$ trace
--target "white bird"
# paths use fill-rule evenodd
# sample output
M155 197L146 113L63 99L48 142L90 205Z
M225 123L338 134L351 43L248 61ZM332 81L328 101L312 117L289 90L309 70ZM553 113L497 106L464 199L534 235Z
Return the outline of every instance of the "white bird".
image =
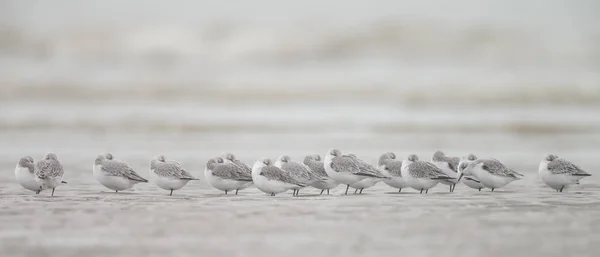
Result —
M150 161L150 180L156 185L161 188L166 190L170 190L169 196L172 196L173 190L178 190L185 186L190 180L199 180L196 178L181 166L179 162L173 161L166 161L165 156L159 155Z
M324 181L312 171L309 166L302 163L293 162L289 156L285 155L281 155L275 162L275 166L290 174L295 180L300 182L303 184L312 186L314 184L318 182L322 182ZM294 190L294 195L298 197L299 190L305 187L299 186L291 189Z
M305 187L306 185L294 179L290 174L275 166L271 160L267 158L263 158L255 162L252 169L252 175L255 186L260 190L273 196L291 189L299 187Z
M205 168L205 176L209 184L215 188L222 191L226 194L230 191L236 190L235 191L236 196L239 190L246 188L248 183L252 181L252 174L247 174L243 167L232 162L227 162L221 157L216 157L208 161Z
M40 187L36 180L35 181L34 168L35 164L33 158L29 156L26 156L21 158L17 164L15 169L15 173L16 179L23 188L36 192L36 194L40 194Z
M94 162L93 169L93 174L94 176L100 184L116 192L131 188L138 183L146 183L148 181L136 173L129 165L122 161L114 160L112 154L108 153L105 155L98 155Z
M462 181L465 185L471 188L481 191L481 189L486 187L478 180L478 179L473 176L463 176ZM460 177L463 171L468 165L469 164L474 161L478 159L477 158L474 154L469 154L469 155L460 160L458 171L459 177Z
M396 160L396 156L393 152L389 152L381 155L378 162L378 167L382 174L390 178L382 181L391 187L399 189L399 193L404 188L408 187L407 183L403 180L401 173L402 164L402 160Z
M360 169L359 163L356 158L350 157L352 156L342 155L340 149L330 149L325 158L324 165L325 170L328 176L337 182L343 184L347 185L345 193L346 195L350 186L350 185L355 183L363 179L371 177L372 178L383 178L384 176L378 172L374 173L370 172L366 172Z
M382 174L379 170L368 163L360 159L358 159L356 155L352 154L348 154L347 156L353 159L359 164L359 168L362 173L370 174L374 174L375 177L366 178L350 185L350 187L355 188L355 193L359 192L359 194L362 194L363 189L372 187L384 179L390 179Z
M52 188L51 196L53 196L56 187L62 183L62 179L64 172L62 164L58 161L57 156L53 153L47 153L43 159L37 162L34 168L34 178L37 183L39 187L39 191Z
M486 187L491 188L491 191L494 191L494 189L503 187L513 181L520 179L523 175L512 170L507 167L499 161L494 159L479 159L469 163L459 176L459 182L462 176L473 176L477 179Z
M336 187L340 184L329 177L326 172L324 167L324 163L319 155L310 155L305 157L303 163L309 167L319 179L319 180L310 185L314 187L321 190L320 194L324 194L323 193L326 189L328 195L330 190Z
M558 192L562 192L564 188L574 184L579 184L579 180L592 175L583 170L578 166L567 161L563 159L558 158L558 156L552 154L548 154L541 162L539 168L539 173L543 182L550 187L558 191Z
M423 161L419 161L418 156L414 154L410 154L402 163L401 173L403 178L408 185L410 187L416 190L420 190L421 195L424 189L427 194L429 189L430 189L439 183L439 181L444 180L451 179L441 171L438 167L431 163Z
M223 157L224 163L232 163L236 165L243 170L243 172L251 176L252 176L252 171L251 167L250 167L241 161L236 158L232 153L225 153L221 155L222 159ZM252 186L254 181L250 181L245 184L236 190L236 194L237 194L237 190L242 190Z
M458 175L457 171L460 160L460 158L456 157L450 157L446 156L443 152L438 150L434 153L432 157L431 162L435 165L447 176L451 178L447 180L442 180L439 182L450 186L449 192L453 192L455 187L456 183L458 183Z

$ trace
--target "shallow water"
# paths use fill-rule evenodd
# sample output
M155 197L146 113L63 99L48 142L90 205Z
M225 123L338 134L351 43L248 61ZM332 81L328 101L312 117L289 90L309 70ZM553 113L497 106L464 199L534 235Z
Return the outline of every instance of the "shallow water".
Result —
M161 255L194 256L200 255L259 256L389 256L401 254L417 256L592 256L599 250L600 212L600 190L598 176L583 179L581 185L564 193L557 193L541 184L535 172L544 142L557 136L528 137L524 140L508 135L472 135L471 139L487 138L487 143L480 145L469 140L458 149L456 143L467 138L463 135L425 135L393 136L387 139L372 135L348 134L341 136L270 134L124 134L107 137L97 134L56 132L46 133L22 133L12 131L0 136L3 143L0 182L0 248L5 256L55 255L60 256L157 256ZM150 158L159 152L179 161L195 175L202 178L203 163L210 157L231 149L247 164L263 156L274 158L285 151L295 159L314 152L323 154L332 145L337 145L373 163L381 152L392 150L403 156L411 148L425 158L438 146L454 154L466 154L463 149L470 149L482 156L494 156L526 175L525 179L515 182L496 192L478 192L459 185L454 193L446 193L447 187L440 185L425 195L420 195L411 190L399 193L381 183L359 195L342 196L343 188L339 186L328 195L318 196L315 189L302 190L300 198L295 198L288 192L272 197L262 194L255 188L248 189L237 195L225 195L209 187L204 180L194 181L169 198L168 192L147 184L139 185L132 191L115 194L96 183L91 174L93 157L109 147L115 156L130 163L141 175L146 176ZM37 159L44 155L39 149L54 149L65 166L67 184L57 189L55 197L49 197L47 191L38 196L24 190L13 180L12 170L19 156L29 152ZM598 149L579 145L588 138L567 137L575 140L571 146L564 144L559 154L568 157L592 173L600 167L593 159Z

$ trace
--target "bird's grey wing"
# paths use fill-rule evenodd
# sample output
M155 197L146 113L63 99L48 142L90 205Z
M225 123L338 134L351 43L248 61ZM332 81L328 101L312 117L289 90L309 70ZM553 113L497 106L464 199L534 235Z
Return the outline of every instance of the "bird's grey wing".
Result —
M445 175L438 167L433 164L428 162L418 161L410 164L407 168L408 168L410 173L415 177L420 178L439 179L443 180L444 179L451 179L451 178Z
M287 163L283 163L281 167L284 171L288 172L293 177L298 180L303 181L310 180L310 178L309 173L308 175L309 170L307 166L306 167L298 164L298 163L289 162Z
M265 176L267 179L272 180L276 180L291 184L294 184L300 186L306 186L305 184L300 182L293 178L286 172L285 172L281 169L275 166L270 165L262 168L260 175Z
M355 161L351 158L349 157L340 156L332 158L331 167L334 170L338 172L349 172L355 174L360 173L360 169L357 162Z
M182 177L181 172L177 166L178 165L176 165L172 163L167 163L155 161L151 166L156 174L159 176L164 177L181 179Z
M327 173L326 173L323 162L315 161L311 161L307 163L307 165L317 176L324 177L328 177Z
M197 178L196 178L183 167L180 163L176 161L172 161L171 164L175 166L176 169L178 169L181 176L180 179L187 180L197 180Z
M37 177L41 179L51 178L61 176L65 173L64 172L62 165L56 160L39 160L34 169L34 172Z
M216 165L213 169L213 175L217 176L224 179L229 179L239 181L252 181L252 178L250 174L244 172L243 168L242 168L237 165L233 163L228 163L230 164L224 164Z
M376 168L369 164L359 159L357 159L360 171L357 175L369 176L370 177L384 178L385 176L379 172Z
M235 162L234 163L240 167L245 173L251 174L252 170L249 166L239 160L235 160Z
M506 166L499 161L494 159L490 159L492 160L482 160L480 161L484 163L483 164L482 168L489 172L491 174L499 176L508 177L514 177L516 178L518 173L515 172L506 167Z
M102 170L109 175L115 176L119 176L127 178L127 179L142 182L148 182L148 181L135 172L129 165L123 162L115 160L105 160L102 164Z
M391 175L395 177L402 177L401 172L402 165L402 161L390 161L385 164L385 168L390 174Z
M556 159L548 164L548 169L551 173L556 174L567 174L579 176L587 176L591 175L580 168L580 167L565 160L561 159Z

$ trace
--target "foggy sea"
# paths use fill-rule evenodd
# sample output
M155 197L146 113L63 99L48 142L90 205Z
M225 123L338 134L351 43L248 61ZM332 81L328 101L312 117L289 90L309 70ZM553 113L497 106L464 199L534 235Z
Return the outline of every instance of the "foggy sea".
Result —
M598 1L430 1L426 3L407 1L332 1L329 5L318 1L237 1L234 8L219 1L97 1L85 4L72 0L0 2L0 236L0 256L472 256L595 256L600 250L600 135L600 11ZM400 159L414 152L425 161L438 149L454 157L475 153L479 158L494 157L526 177L494 192L478 192L459 184L453 194L442 184L422 196L409 188L400 193L382 183L364 190L362 195L344 195L342 185L327 195L318 196L319 189L303 189L297 199L288 192L270 198L253 187L230 196L210 187L204 179L204 166L208 159L229 151L251 166L258 158L286 154L299 161L309 154L323 154L335 147L375 164L380 154L392 150ZM130 164L142 177L148 177L149 160L159 154L178 161L199 179L168 197L168 192L150 184L138 184L133 191L114 193L98 184L91 174L96 155L108 152ZM66 185L59 186L53 198L47 190L39 196L20 187L14 176L14 168L20 157L30 155L38 161L47 152L55 152L65 168ZM593 175L560 194L543 185L537 174L539 162L549 152L571 161Z

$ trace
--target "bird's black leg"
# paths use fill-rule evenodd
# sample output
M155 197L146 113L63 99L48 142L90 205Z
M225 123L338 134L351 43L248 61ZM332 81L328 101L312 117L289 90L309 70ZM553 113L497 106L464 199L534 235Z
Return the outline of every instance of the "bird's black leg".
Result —
M118 190L115 190L115 193L118 193Z
M492 193L494 190L494 188L491 188Z
M427 194L428 194L428 189L424 192Z
M51 194L51 196L53 196L55 189L54 187Z
M170 195L168 196L172 196L173 190L172 188L170 191Z
M327 193L329 196L330 191L329 193L329 189L327 189Z
M347 195L349 187L349 186L348 184L346 190L345 195Z
M420 192L421 195L423 193L423 189L421 189Z
M356 188L354 193L355 195L358 191L358 188L357 190Z
M402 189L400 188L398 192L400 193Z
M325 190L324 189L322 190L321 191L319 195L322 195Z
M364 188L362 190L361 188L359 194L362 194L362 192Z
M235 194L236 196L238 193L239 189L236 189Z
M452 192L452 185L450 185L449 193L450 192Z
M478 191L481 191L481 188L479 188Z
M564 186L562 186L560 190L559 191L559 192L563 192Z
M36 194L39 194L40 192L40 190L36 191Z
M228 190L225 190L225 194L227 195L228 194Z

